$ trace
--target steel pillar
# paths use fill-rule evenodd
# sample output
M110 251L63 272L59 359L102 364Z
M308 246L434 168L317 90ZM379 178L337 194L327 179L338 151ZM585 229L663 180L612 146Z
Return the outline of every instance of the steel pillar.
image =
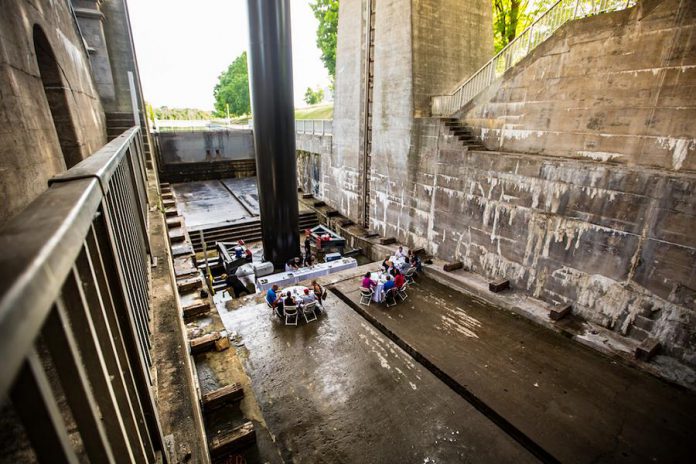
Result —
M249 68L252 112L256 155L257 177L264 255L266 260L273 262L276 267L281 267L288 259L300 255L299 248L297 182L295 139L291 33L289 0L247 0L249 28Z

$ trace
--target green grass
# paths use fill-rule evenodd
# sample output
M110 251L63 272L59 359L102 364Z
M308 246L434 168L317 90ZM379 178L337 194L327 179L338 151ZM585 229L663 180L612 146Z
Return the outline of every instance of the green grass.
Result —
M333 119L333 103L329 103L327 104L320 104L305 108L295 109L295 119Z

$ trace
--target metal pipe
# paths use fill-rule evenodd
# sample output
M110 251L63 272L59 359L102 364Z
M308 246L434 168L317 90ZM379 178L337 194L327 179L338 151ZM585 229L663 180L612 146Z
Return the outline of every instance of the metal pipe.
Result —
M289 0L247 0L249 28L249 67L252 113L253 117L257 170L257 178L263 245L265 259L280 267L289 259L299 255L298 207L293 86L292 75L292 54Z

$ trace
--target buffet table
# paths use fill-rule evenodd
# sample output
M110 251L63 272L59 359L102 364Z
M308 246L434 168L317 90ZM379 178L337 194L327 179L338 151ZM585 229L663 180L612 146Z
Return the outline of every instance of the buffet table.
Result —
M257 289L262 292L267 290L277 284L280 288L296 284L299 282L316 279L316 278L356 267L358 266L357 261L353 258L342 258L342 259L326 263L322 263L309 267L304 267L292 272L285 272L271 275L257 279Z

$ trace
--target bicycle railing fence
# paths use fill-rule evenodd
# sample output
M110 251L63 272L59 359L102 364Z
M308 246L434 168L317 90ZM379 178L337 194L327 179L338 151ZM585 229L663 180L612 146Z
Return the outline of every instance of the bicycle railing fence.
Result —
M0 397L9 398L23 425L39 462L78 462L78 454L84 453L90 462L154 462L162 447L162 435L151 390L148 273L149 259L147 183L140 127L133 127L70 170L52 179L47 190L0 230L0 358L2 362ZM69 414L58 405L64 404Z

